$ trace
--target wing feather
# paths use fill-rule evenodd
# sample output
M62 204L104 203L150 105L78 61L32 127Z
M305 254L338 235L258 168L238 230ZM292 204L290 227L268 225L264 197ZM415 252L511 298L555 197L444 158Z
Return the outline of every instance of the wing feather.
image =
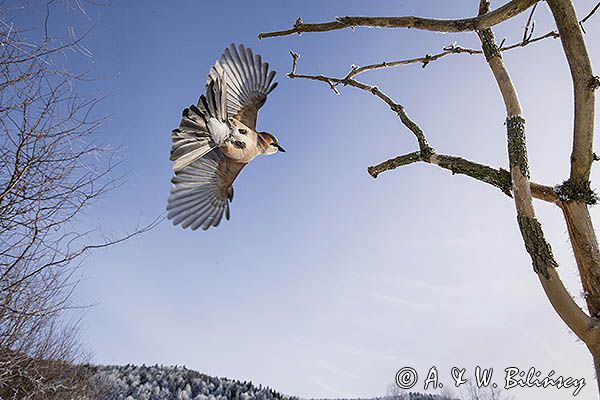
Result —
M241 64L237 58L237 52L234 46L229 48L227 48L219 61L228 75L234 76L237 83L237 88L239 91L238 95L238 99L244 98L249 96L245 83L247 80L244 69ZM230 50L232 48L234 53ZM235 94L237 92L232 92Z
M245 63L250 73L250 81L249 88L251 92L256 92L257 90L258 73L254 64L254 57L251 50L248 48L243 49L242 46L243 51L242 53L245 57Z
M172 180L172 187L167 206L167 217L176 225L180 225L185 229L190 228L194 230L200 228L204 230L214 226L218 226L224 213L229 220L229 204L232 191L231 185L245 164L236 163L223 156L219 150L215 149L176 173Z
M262 57L253 54L252 50L241 45L237 47L233 44L228 47L212 69L209 78L210 83L211 76L220 74L225 77L227 97L227 113L229 117L234 117L250 128L255 130L258 112L265 102L268 94L278 85L273 82L276 72L270 71L268 63L262 61Z

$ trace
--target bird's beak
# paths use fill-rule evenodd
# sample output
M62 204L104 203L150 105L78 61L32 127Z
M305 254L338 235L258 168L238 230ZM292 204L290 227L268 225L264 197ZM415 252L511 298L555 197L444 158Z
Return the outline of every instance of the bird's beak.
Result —
M278 144L276 145L277 149L281 152L284 152L285 154L286 150Z

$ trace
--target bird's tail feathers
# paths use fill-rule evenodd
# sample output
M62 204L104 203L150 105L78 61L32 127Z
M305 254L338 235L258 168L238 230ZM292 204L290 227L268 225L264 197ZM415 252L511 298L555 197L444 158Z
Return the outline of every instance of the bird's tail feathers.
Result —
M172 145L170 159L174 161L173 170L178 171L186 167L199 158L204 156L215 147L211 140L211 137L207 126L208 114L192 104L189 108L184 109L180 126L172 131Z

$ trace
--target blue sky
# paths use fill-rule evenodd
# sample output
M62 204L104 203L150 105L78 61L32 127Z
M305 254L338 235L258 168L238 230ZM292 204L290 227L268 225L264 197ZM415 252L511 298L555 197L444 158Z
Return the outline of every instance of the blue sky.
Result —
M309 397L365 397L383 394L399 367L414 366L422 375L434 364L447 379L451 366L530 367L586 379L588 384L577 398L593 398L596 394L591 357L551 309L533 272L519 235L512 201L491 187L428 165L412 165L371 179L365 167L417 149L414 139L383 103L365 93L344 87L339 97L322 84L287 79L291 49L301 54L298 72L344 75L352 65L423 56L454 42L464 46L478 46L474 34L439 34L409 30L358 29L257 41L258 32L288 28L299 15L307 22L354 14L458 17L474 15L478 1L256 1L114 2L108 6L86 8L95 27L84 43L94 57L68 56L77 68L87 69L95 79L81 86L88 95L107 96L97 111L111 116L99 132L102 142L121 148L126 183L88 211L89 221L116 235L163 214L170 185L170 130L178 125L181 109L197 101L210 66L230 42L243 43L262 55L278 73L279 85L260 112L259 128L275 133L288 153L258 159L245 169L237 181L231 221L207 232L184 231L165 221L153 231L90 257L85 264L85 277L76 296L82 303L96 303L84 315L85 340L97 363L182 364L202 372L265 384L285 393ZM458 155L494 166L507 167L503 104L483 57L457 54L422 68L416 65L367 74L361 78L393 96L425 130L431 143L440 153ZM553 186L568 176L572 112L571 83L559 41L549 40L504 55L525 109L532 179ZM574 261L558 209L536 202L537 210L561 266L559 271L581 303ZM57 3L52 28L59 32L72 23L81 33L90 23L89 19ZM585 29L593 62L600 58L599 21L593 18ZM520 40L526 15L495 29L510 42ZM520 398L564 399L568 391L510 391ZM545 4L536 13L538 34L551 28ZM580 14L589 11L594 1L576 1Z

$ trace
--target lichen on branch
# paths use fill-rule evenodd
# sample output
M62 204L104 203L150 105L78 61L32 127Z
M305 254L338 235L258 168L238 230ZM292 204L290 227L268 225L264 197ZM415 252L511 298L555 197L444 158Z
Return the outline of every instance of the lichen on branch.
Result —
M551 278L547 268L556 268L558 265L554 258L550 244L545 239L542 228L537 218L520 215L517 217L519 226L524 242L527 251L531 257L533 268L535 272L543 275L547 279Z

